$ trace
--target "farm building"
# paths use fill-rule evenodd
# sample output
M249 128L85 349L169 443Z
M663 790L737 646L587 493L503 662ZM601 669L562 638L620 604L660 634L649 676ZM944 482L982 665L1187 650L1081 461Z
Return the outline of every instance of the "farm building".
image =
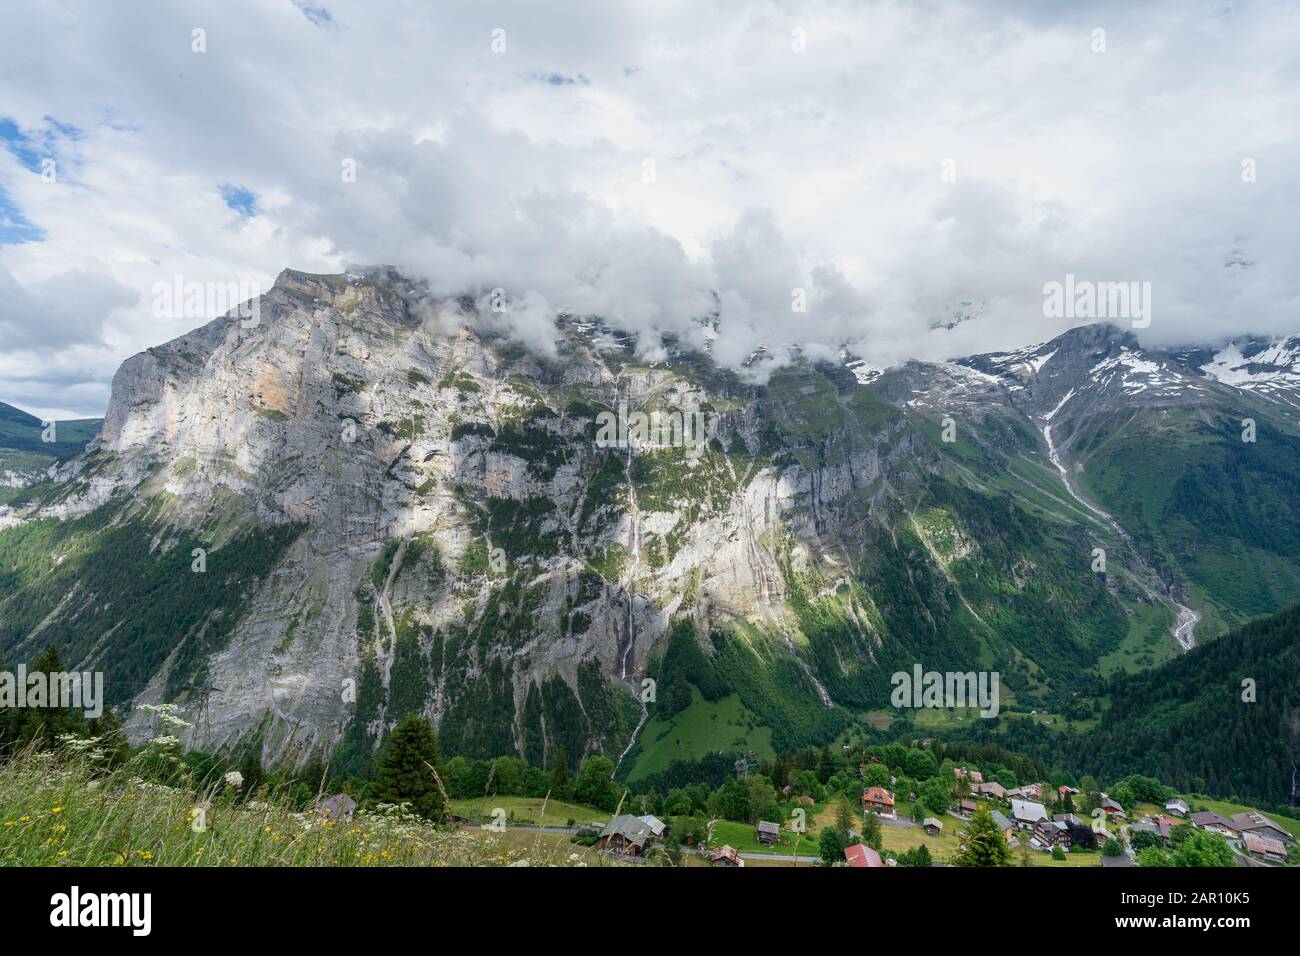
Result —
M629 856L642 856L656 843L652 828L642 818L629 815L620 815L611 820L602 830L596 844L598 851L618 853Z
M736 867L744 867L744 862L740 853L732 847L725 844L711 851L710 860L713 866Z
M855 868L883 868L885 865L877 851L862 844L855 844L844 849L844 854L847 866Z
M1242 834L1242 840L1249 855L1255 859L1270 862L1283 863L1287 862L1287 850L1285 845L1280 841L1248 831Z

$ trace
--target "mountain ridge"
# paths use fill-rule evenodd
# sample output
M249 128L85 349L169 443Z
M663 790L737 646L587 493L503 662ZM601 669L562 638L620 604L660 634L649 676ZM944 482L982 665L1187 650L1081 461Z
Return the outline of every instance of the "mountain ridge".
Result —
M1218 629L1300 590L1300 580L1283 554L1294 521L1287 517L1267 559L1268 592L1242 599L1233 568L1210 575L1113 495L1116 437L1134 421L1159 418L1180 455L1203 424L1219 427L1235 403L1275 418L1260 434L1291 454L1294 425L1283 406L1148 356L1127 333L1087 325L1039 347L942 363L911 363L864 377L853 366L797 360L759 385L718 367L706 354L669 341L650 363L636 357L632 340L594 318L559 322L555 355L537 355L513 341L469 299L433 304L395 272L317 276L286 270L260 302L261 322L250 327L232 313L122 363L100 437L0 511L0 649L20 659L57 634L71 661L109 668L109 695L122 704L176 703L191 724L186 740L207 749L258 749L271 764L337 751L343 761L364 762L403 712L429 714L449 754L518 753L539 766L601 750L634 771L641 727L682 721L697 689L706 703L730 695L783 746L825 741L888 701L888 673L914 664L1003 670L1007 695L1025 705L1092 698L1110 669L1151 665L1176 653L1174 612L1193 605ZM704 414L711 429L702 449L600 447L596 418L621 408ZM129 584L102 570L107 539ZM127 723L140 736L152 718L136 705ZM1096 546L1110 552L1107 572L1092 570ZM136 607L149 592L159 604L153 616ZM943 440L943 418L953 418L957 441Z

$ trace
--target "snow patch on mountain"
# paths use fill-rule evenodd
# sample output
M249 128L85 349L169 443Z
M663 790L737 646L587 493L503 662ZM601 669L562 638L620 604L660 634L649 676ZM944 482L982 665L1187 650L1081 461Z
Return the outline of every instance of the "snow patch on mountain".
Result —
M1250 343L1245 353L1237 342L1231 341L1215 352L1210 361L1200 366L1199 370L1208 378L1245 390L1264 390L1300 387L1300 339L1294 337L1263 343Z

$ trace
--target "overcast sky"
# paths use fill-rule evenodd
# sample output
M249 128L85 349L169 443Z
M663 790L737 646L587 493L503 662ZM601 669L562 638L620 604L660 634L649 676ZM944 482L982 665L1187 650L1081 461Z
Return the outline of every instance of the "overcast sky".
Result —
M1183 343L1248 332L1300 332L1300 12L1292 2L998 3L485 2L360 0L132 3L9 0L0 32L0 399L47 416L102 415L113 372L126 356L200 325L203 318L155 315L155 282L247 280L268 286L283 267L328 272L363 263L393 263L446 294L505 288L520 337L545 350L551 314L562 304L635 329L685 329L720 302L719 360L736 365L758 345L796 342L827 356L845 345L882 366L908 357L943 358L1040 341L1079 321L1044 317L1043 283L1065 278L1153 283L1147 343ZM931 328L961 310L977 316L951 330ZM805 289L807 312L792 312L793 289Z

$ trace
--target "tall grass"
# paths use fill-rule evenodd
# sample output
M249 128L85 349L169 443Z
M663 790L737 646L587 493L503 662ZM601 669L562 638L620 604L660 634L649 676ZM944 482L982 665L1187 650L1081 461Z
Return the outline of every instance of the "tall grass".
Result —
M397 807L382 807L349 820L332 820L314 811L297 812L283 794L261 791L249 795L223 780L202 788L181 770L168 777L159 773L159 766L181 766L175 755L151 746L119 768L105 769L102 753L84 745L51 753L29 748L0 764L0 866L568 866L602 862L567 841L505 839L494 833L437 828Z

